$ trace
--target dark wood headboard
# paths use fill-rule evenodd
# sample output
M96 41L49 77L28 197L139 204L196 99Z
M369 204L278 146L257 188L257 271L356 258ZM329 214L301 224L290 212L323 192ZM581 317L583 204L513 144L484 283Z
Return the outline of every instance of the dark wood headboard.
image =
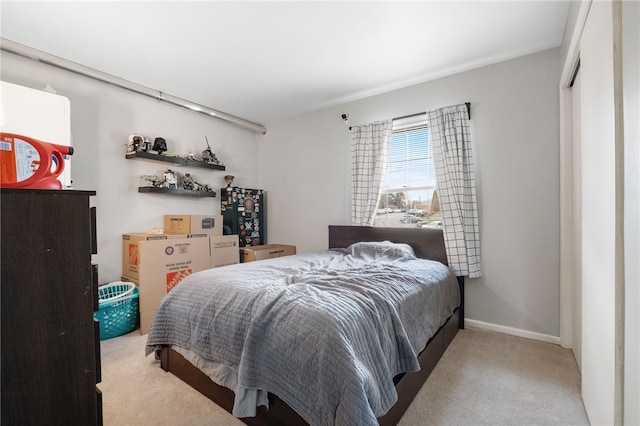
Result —
M418 228L382 228L359 226L349 226L329 225L329 248L345 248L355 242L384 241L386 240L397 243L406 243L412 246L415 252L417 257L435 260L448 265L442 230L438 229Z

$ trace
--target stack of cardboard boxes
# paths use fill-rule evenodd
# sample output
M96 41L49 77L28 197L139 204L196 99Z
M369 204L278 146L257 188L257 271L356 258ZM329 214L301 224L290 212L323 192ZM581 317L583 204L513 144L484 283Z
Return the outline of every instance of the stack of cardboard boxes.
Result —
M238 235L222 235L222 215L164 215L164 234L135 233L123 235L123 259L122 280L134 282L139 288L140 328L141 334L147 334L157 307L164 296L183 279L190 274L215 267L239 263Z

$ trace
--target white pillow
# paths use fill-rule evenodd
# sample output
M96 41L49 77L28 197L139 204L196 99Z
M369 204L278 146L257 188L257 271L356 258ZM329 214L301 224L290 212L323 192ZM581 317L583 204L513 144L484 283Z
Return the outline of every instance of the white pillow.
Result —
M402 243L393 243L389 241L384 241L382 242L359 242L351 245L346 249L345 254L364 260L410 260L416 258L414 250L410 245Z

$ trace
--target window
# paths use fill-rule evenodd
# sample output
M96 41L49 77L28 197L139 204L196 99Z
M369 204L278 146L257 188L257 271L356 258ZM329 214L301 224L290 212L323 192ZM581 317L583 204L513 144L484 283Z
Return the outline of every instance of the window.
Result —
M382 193L375 216L374 226L387 227L441 227L440 209L437 202L436 187L436 175L429 140L429 132L424 123L416 124L410 127L401 127L394 124L394 129L389 145L388 164L382 185Z

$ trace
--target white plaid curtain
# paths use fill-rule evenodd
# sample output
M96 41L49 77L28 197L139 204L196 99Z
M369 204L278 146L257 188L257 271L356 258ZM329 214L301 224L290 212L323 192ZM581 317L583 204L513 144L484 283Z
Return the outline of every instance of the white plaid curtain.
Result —
M351 132L352 194L352 224L360 226L373 226L375 214L381 192L381 182L387 166L388 148L392 127L392 120L375 122L364 125L352 127Z
M476 278L481 276L480 263L480 240L473 160L469 126L468 111L465 103L428 112L429 136L432 146L437 178L438 197L442 214L445 243L449 265L456 275Z

